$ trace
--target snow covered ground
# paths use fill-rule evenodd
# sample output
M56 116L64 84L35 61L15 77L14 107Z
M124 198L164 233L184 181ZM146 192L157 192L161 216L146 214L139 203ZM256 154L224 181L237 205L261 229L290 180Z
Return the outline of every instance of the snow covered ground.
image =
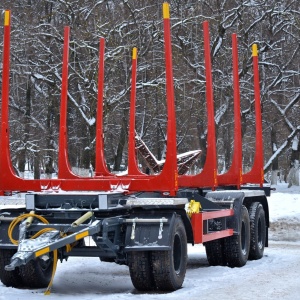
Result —
M269 198L270 220L271 221L270 228L270 239L277 241L300 241L300 187L294 187L288 188L286 183L275 185L276 191L272 193L271 197ZM300 294L299 297L300 300Z
M83 300L102 299L117 299L121 300L136 299L177 299L181 298L190 299L220 299L224 300L235 299L243 300L250 299L300 299L300 191L300 187L287 188L287 184L279 184L269 199L270 214L271 222L269 247L265 249L265 255L261 260L248 262L244 268L210 267L206 259L205 251L203 245L189 246L189 259L186 277L182 288L172 293L140 293L133 288L129 275L128 267L109 263L101 262L96 258L79 258L71 257L67 262L59 263L50 296L43 296L44 290L34 290L7 288L0 283L0 299L28 299L35 300L44 298L51 299L79 299ZM2 207L8 204L7 200L1 200Z

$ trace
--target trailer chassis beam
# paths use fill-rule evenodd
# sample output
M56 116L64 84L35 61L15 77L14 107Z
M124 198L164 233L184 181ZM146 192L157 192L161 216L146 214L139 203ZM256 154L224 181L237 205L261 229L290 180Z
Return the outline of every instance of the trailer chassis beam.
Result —
M225 229L220 231L210 232L208 230L207 225L207 221L211 219L221 218L233 216L234 214L234 209L226 209L224 210L215 211L207 212L202 212L193 214L191 220L194 236L194 241L196 244L201 243L207 242L213 240L221 238L228 237L233 235L233 229Z

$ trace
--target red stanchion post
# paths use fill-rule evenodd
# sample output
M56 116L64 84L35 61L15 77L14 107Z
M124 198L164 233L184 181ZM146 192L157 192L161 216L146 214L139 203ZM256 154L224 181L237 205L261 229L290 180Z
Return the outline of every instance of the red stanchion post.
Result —
M11 17L9 9L4 12L4 24L3 47L3 52L2 75L2 92L1 115L1 132L0 147L1 151L0 156L0 187L4 180L1 180L1 177L6 176L4 172L14 174L13 169L11 164L9 144L9 126L8 122L9 114L9 91L10 69L10 29L11 31L10 20ZM2 193L5 188L3 185L0 189Z
M135 47L132 52L132 72L131 87L130 110L130 120L129 127L128 150L128 175L140 175L142 174L139 169L137 165L136 153L135 146L135 125L136 103L136 91L137 63L137 48Z
M172 55L172 51L170 23L170 14L169 3L165 2L164 1L163 6L164 37L165 60L166 70L166 85L167 107L168 118L167 135L167 145L166 162L164 166L163 173L165 170L170 181L170 194L174 195L178 188L177 156L176 133L175 105L174 86L173 76Z
M256 136L255 140L256 144L256 149L254 158L254 162L251 170L247 173L243 175L243 183L255 183L259 184L262 188L264 180L263 161L263 147L262 124L261 108L260 89L259 69L258 62L258 52L257 45L253 43L252 48L253 69L254 83L254 87L255 109L255 115L256 123L255 121Z
M105 175L103 176L111 175L107 167L104 152L104 144L103 121L103 117L104 111L103 113L104 81L104 73L105 51L105 39L101 37L99 48L99 57L98 80L98 92L97 111L96 128L96 132L95 167L95 176L100 176Z
M232 48L233 70L233 81L234 117L234 143L231 166L227 172L218 176L218 181L219 185L236 185L239 189L242 181L242 143L241 122L240 89L239 82L238 59L238 54L237 35L232 33Z
M64 29L64 39L63 54L62 77L61 93L60 114L60 119L59 142L58 165L58 178L62 179L63 178L68 179L75 178L79 178L72 171L69 163L68 152L68 145L67 122L67 113L68 91L68 74L69 52L70 27L66 26Z

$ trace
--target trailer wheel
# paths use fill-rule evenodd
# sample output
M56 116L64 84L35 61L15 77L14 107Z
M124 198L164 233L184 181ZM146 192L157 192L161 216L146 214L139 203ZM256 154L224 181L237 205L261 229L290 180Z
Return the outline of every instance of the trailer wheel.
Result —
M181 218L176 218L174 226L172 233L172 249L168 251L152 251L152 264L154 280L157 290L166 291L173 291L179 289L182 285L185 276L187 263L187 238L185 228Z
M8 287L16 287L14 288L21 287L23 284L22 279L20 273L20 269L18 268L12 271L7 271L5 270L5 266L10 264L11 262L11 258L16 252L16 250L12 249L0 249L0 279L3 284Z
M266 228L265 213L262 204L258 202L253 202L255 203L252 203L249 209L250 223L250 246L249 259L254 260L256 260L262 258L264 252L264 248L266 240Z
M155 289L154 282L151 265L151 258L150 260L151 252L149 251L135 251L133 252L129 252L127 255L127 260L129 268L131 280L135 288L140 291L150 291L154 289Z
M24 285L30 288L43 288L47 287L51 279L53 268L54 261L53 260L53 253L51 252L49 256L49 259L44 260L43 258L38 257L37 259L29 261L26 265L20 267L20 272Z
M240 218L240 230L238 235L234 235L224 239L224 254L226 262L229 267L241 267L245 265L248 259L250 247L250 221L248 211L246 207L242 206Z
M208 262L210 266L223 266L225 265L224 252L223 240L221 239L216 240L210 241L205 243L205 248Z

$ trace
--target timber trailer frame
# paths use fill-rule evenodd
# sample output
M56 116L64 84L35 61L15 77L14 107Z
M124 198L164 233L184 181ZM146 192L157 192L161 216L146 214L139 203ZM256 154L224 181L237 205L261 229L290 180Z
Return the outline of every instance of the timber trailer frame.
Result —
M208 119L207 140L207 158L202 173L195 175L178 175L176 144L176 127L171 46L169 4L165 2L163 6L164 38L166 72L167 130L167 149L165 163L160 173L150 175L142 173L137 166L135 134L135 119L137 48L133 48L132 63L132 78L128 148L128 174L121 176L110 173L105 164L103 134L104 39L100 40L95 177L83 178L72 173L68 160L67 149L67 115L69 27L65 27L63 56L58 169L58 179L25 180L15 175L10 161L8 116L10 56L10 11L5 11L3 56L0 158L0 190L3 196L15 191L26 192L25 207L0 209L0 279L5 286L39 288L48 286L49 294L58 258L62 261L70 256L98 257L102 260L128 265L132 282L135 288L142 291L158 290L171 291L181 288L185 277L187 261L187 244L204 243L209 264L236 267L244 266L248 259L260 259L268 242L269 213L266 195L270 195L270 188L263 186L263 152L257 45L252 46L256 119L256 150L253 168L250 172L242 175L242 149L237 39L236 34L232 34L234 101L234 158L228 173L217 175L214 112L209 33L208 22L203 23L206 78L206 94ZM83 240L90 236L94 246L87 246Z

